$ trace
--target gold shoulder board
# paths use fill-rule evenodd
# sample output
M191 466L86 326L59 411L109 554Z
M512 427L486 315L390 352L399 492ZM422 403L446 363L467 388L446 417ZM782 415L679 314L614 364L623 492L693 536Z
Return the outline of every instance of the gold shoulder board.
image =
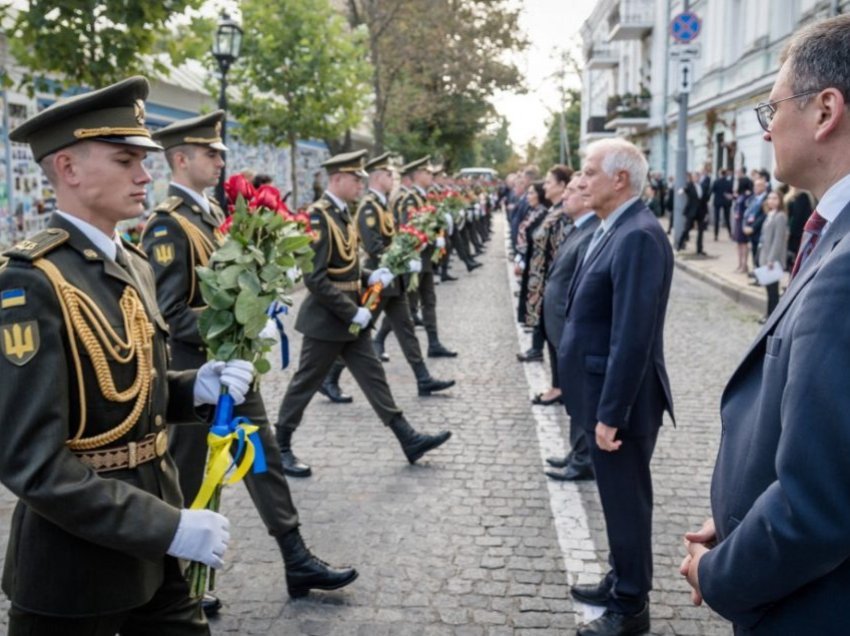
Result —
M183 202L182 198L178 196L171 196L167 198L154 208L154 212L160 212L171 213L175 211Z
M22 240L9 249L2 253L4 256L29 261L33 261L43 256L65 242L69 239L69 235L67 231L57 228L50 228L40 232L29 238Z

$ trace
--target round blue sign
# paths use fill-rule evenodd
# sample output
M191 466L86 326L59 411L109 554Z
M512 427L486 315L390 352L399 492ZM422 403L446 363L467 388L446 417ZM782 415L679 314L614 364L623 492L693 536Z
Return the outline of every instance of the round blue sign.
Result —
M670 33L675 40L681 43L689 43L694 41L700 33L701 27L701 19L693 12L687 11L679 14L672 19L670 26Z

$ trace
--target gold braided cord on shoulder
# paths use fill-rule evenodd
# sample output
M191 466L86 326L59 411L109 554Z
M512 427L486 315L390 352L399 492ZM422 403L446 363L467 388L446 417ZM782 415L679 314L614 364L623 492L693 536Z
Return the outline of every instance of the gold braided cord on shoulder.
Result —
M216 248L215 243L205 236L203 232L196 226L182 215L176 212L171 212L170 215L176 221L187 236L189 242L190 252L190 261L192 265L190 268L190 288L188 298L190 301L195 295L197 282L196 278L195 265L206 267L212 254Z
M339 268L334 268L328 267L328 272L336 275L345 273L349 271L357 264L358 234L353 222L348 224L345 230L341 229L326 210L322 209L321 211L325 218L328 228L328 234L334 245L337 253L347 264Z
M44 259L38 259L32 264L45 274L55 290L62 312L74 362L79 394L79 426L73 437L65 443L71 450L90 450L110 444L129 432L136 424L149 399L151 387L153 363L152 339L154 330L136 290L128 284L119 301L124 321L125 340L121 338L111 326L101 310L89 296L66 281L56 266ZM79 340L90 357L101 393L106 400L119 403L135 402L130 413L124 421L110 430L91 437L84 437L87 420L85 383L77 340ZM135 360L136 376L131 386L121 392L117 390L109 364L110 359L119 364L132 364Z
M382 206L380 202L376 200L375 205L379 219L379 227L381 234L385 237L391 237L395 235L395 224L393 216L389 209Z

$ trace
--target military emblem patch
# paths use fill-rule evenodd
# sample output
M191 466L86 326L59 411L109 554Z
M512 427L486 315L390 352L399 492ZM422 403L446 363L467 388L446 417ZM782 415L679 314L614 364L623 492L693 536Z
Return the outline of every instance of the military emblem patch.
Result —
M3 354L8 361L17 366L22 366L33 359L39 348L40 344L38 325L36 320L0 326L2 333L1 345Z
M371 228L375 226L377 222L374 216L375 215L370 214L366 216L365 221L367 226Z
M154 245L153 252L155 262L161 265L166 266L170 264L174 259L174 247L173 243L163 243L163 244Z
M160 226L153 229L153 234L154 238L160 238L165 236L169 233L168 232L167 228L163 226Z
M135 118L139 126L144 126L145 122L145 108L144 101L140 99L137 99L134 104L134 112Z

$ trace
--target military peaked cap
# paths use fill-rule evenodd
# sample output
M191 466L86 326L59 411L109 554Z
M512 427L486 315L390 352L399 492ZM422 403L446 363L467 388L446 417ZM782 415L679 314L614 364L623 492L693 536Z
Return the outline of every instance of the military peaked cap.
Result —
M186 144L191 144L207 146L217 150L227 151L227 147L223 144L221 134L226 112L222 110L217 110L209 114L177 121L153 133L152 137L157 141L167 150L173 147Z
M386 152L372 159L366 163L365 168L366 172L372 172L382 170L390 170L392 167L390 161L394 153Z
M430 160L430 155L426 155L426 156L411 162L403 166L400 171L402 175L407 175L417 171L421 169L427 169L426 165Z
M368 177L368 173L364 169L367 152L364 148L363 150L340 154L334 156L325 161L322 165L330 174L342 172L347 173L352 173L360 177Z
M9 138L15 142L28 143L31 147L35 160L39 161L49 154L82 141L91 140L142 147L151 150L162 150L161 146L152 141L150 132L145 128L145 111L144 102L149 92L149 83L145 77L135 76L104 88L59 101L30 118L10 132Z

